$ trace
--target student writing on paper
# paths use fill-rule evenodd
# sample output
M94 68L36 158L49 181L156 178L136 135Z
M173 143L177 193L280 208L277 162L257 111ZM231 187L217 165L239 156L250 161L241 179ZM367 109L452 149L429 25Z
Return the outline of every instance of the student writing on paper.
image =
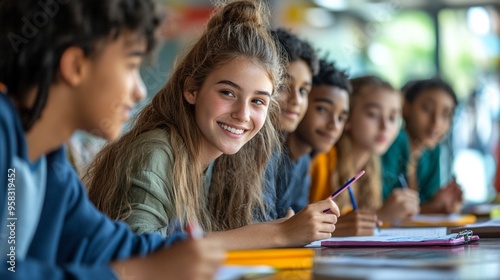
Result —
M393 144L382 158L384 178L383 194L384 199L388 199L389 195L400 187L400 181L398 177L402 173L407 180L409 188L419 192L422 213L454 213L460 211L463 199L460 187L454 179L444 186L440 187L440 150L439 143L448 132L450 128L457 100L456 96L452 88L444 81L438 78L410 82L403 89L404 97L403 116L405 125Z
M160 20L154 6L154 0L93 0L47 1L18 0L2 2L0 12L0 80L5 86L0 95L0 216L4 218L0 223L0 279L114 279L132 277L136 279L212 279L224 255L221 244L214 240L205 239L180 241L180 236L164 239L159 234L135 235L124 223L114 222L97 210L87 197L85 189L67 159L64 144L76 130L81 129L112 140L117 137L133 106L146 95L138 69L144 56L150 52L156 40L154 34ZM41 18L45 19L43 26L31 23Z
M294 230L300 233L302 229L288 220L275 223L255 223L254 214L266 212L262 196L262 177L269 158L278 141L278 134L272 122L277 112L276 92L282 77L282 61L275 41L269 31L269 11L261 1L242 0L223 3L211 17L204 32L187 54L179 62L168 82L141 112L132 130L117 141L106 146L97 156L88 175L90 184L89 195L99 208L115 219L123 219L137 232L147 232L158 231L166 236L172 219L200 224L207 233L209 239L221 240L228 249L293 246L307 243L311 236L318 238L330 236L336 221L336 215L325 215L326 222L309 235L290 235ZM331 201L326 201L326 205L335 213L339 212L337 206Z
M386 204L382 204L381 191L380 155L385 152L398 133L401 113L401 98L398 91L385 81L375 76L365 76L351 79L353 89L350 106L350 115L343 134L335 146L327 153L318 155L312 165L311 201L315 201L328 196L363 168L367 172L351 187L360 210L351 212L340 217L334 235L342 236L353 235L372 235L378 219L387 220L397 219L401 213L413 214L418 212L418 201L416 193L408 192L395 193L393 199L389 200ZM348 191L344 192L335 200L344 212L352 208Z

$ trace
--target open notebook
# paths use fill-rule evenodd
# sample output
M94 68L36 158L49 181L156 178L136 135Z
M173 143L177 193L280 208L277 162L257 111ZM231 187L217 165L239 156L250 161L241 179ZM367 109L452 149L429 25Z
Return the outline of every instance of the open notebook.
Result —
M330 247L403 247L426 246L449 246L462 245L479 240L479 237L469 230L465 230L458 233L436 236L394 236L390 235L366 236L361 236L337 238L332 238L321 241L321 246Z
M428 236L433 236L431 237L446 235L447 233L447 227L415 227L411 228L407 227L405 228L384 228L376 230L374 236L399 236L397 237L406 236L404 237L417 236L421 237ZM309 248L317 248L321 247L321 242L329 239L315 241L305 246Z

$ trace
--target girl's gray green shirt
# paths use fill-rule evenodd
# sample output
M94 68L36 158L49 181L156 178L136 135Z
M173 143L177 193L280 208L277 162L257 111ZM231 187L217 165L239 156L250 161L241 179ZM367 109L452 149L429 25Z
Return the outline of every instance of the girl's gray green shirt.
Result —
M156 129L142 134L133 142L130 148L129 156L135 158L141 156L145 156L144 160L139 164L142 166L134 166L131 176L131 186L129 194L129 201L131 208L131 214L125 221L135 233L158 232L165 236L170 235L173 230L168 227L175 218L175 208L173 198L173 191L175 187L181 187L173 185L173 172L174 158L168 132L160 129ZM206 170L204 180L206 193L208 194L212 172L213 161Z

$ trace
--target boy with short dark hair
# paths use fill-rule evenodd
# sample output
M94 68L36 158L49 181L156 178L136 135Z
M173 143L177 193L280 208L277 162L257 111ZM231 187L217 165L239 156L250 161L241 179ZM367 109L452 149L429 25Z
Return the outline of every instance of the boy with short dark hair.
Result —
M289 134L287 138L287 146L293 161L302 162L302 165L296 167L294 172L290 172L292 177L290 182L287 187L290 192L289 205L294 211L298 211L305 207L309 202L309 191L311 182L309 174L312 157L316 154L326 152L336 143L343 131L345 123L349 115L349 97L351 90L351 86L346 73L336 68L333 62L321 58L320 63L319 72L314 76L312 89L308 97L309 104L306 114L293 133ZM285 210L283 206L281 211Z
M213 277L224 254L219 245L207 240L190 240L176 244L171 249L163 250L180 236L164 239L159 235L134 235L125 224L112 221L97 210L88 199L85 190L68 161L63 145L76 129L82 129L112 140L120 134L122 124L130 117L130 109L146 95L138 70L143 58L152 48L155 42L154 33L160 20L155 11L153 0L103 0L37 1L19 0L5 2L0 10L0 80L4 85L0 97L0 218L0 252L2 256L0 279L112 279L128 275L140 279L157 279L171 276L179 279Z

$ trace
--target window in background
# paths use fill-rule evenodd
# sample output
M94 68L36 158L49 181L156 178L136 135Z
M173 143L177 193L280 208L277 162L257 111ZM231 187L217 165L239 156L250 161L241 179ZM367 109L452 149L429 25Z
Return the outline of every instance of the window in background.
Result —
M277 13L275 18L277 26L283 26L290 29L311 42L319 51L337 62L339 67L347 69L352 76L364 75L369 73L379 75L391 82L395 87L400 87L409 79L429 77L435 74L435 68L433 59L435 46L433 21L428 14L422 11L410 10L402 10L401 7L382 2L374 4L370 3L352 10L330 10L312 6L301 1L285 1L277 3L274 9Z
M382 30L379 35L374 37L367 49L367 62L365 71L378 74L387 79L396 87L400 87L410 80L421 78L427 78L435 74L435 68L433 62L434 50L435 42L433 32L434 25L430 17L425 12L417 11L403 11L394 15L391 20L380 26Z
M444 77L451 82L460 99L466 99L478 85L478 82L485 78L488 74L498 70L494 68L494 55L498 56L499 44L498 36L492 33L490 16L488 10L483 7L472 7L467 9L444 9L439 13L441 49L439 50L441 55L441 70Z
M457 177L457 181L462 185L466 201L471 203L489 201L494 195L493 182L495 170L494 150L498 142L498 123L500 106L499 75L500 71L498 61L500 54L500 42L498 30L493 30L499 26L498 17L498 10L486 7L472 7L459 9L444 9L439 13L441 49L441 73L452 85L461 101L457 109L451 137L452 141L453 161L450 171Z

